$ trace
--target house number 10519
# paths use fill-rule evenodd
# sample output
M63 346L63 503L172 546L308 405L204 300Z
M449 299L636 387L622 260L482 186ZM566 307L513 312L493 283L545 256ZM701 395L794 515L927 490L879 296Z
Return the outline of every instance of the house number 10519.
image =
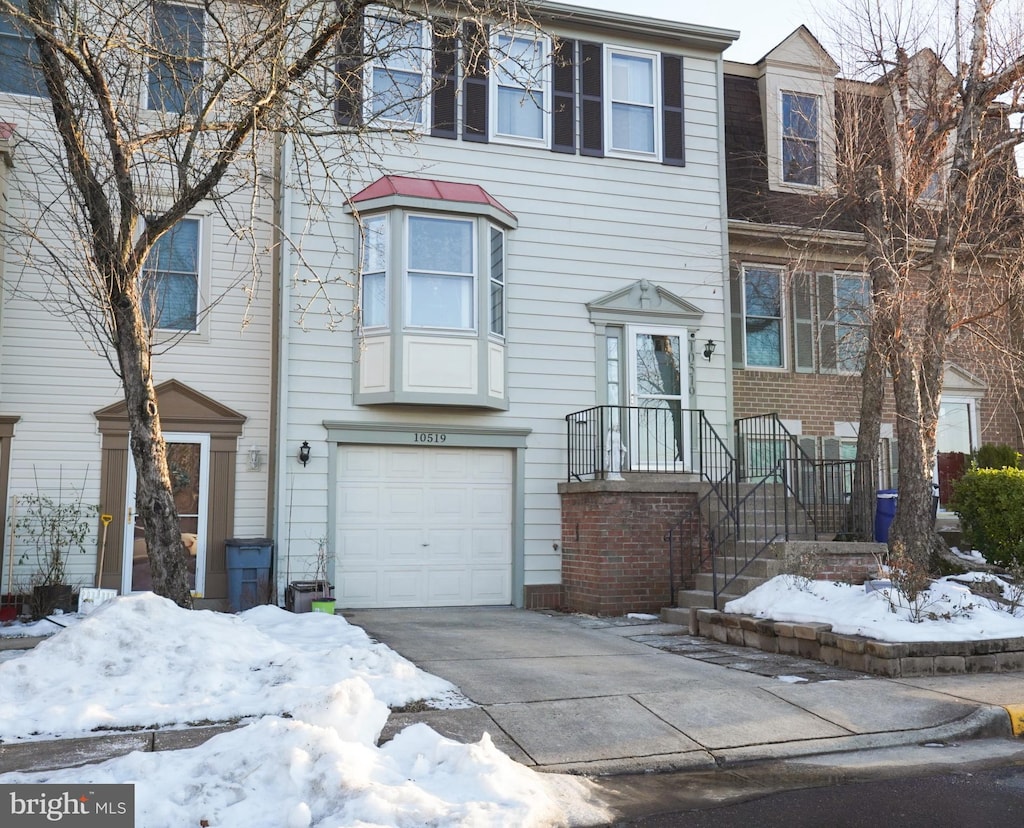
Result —
M422 433L415 433L414 442L419 443L444 443L448 437L445 433L429 432L424 432Z

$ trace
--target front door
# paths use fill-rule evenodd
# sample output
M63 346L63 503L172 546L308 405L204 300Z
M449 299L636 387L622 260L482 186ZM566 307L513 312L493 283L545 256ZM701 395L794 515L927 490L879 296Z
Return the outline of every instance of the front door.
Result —
M205 584L207 513L210 449L210 439L208 434L165 433L169 473L183 539L188 553L189 579L194 597L203 597ZM137 477L133 459L129 451L128 468L122 593L149 591L152 587L144 526L136 519Z
M969 464L969 457L977 449L976 404L974 399L949 397L944 395L941 399L936 434L936 461L934 479L938 486L939 504L944 510L952 494L952 485L964 472Z
M623 429L629 468L635 470L658 471L683 471L691 469L691 441L688 405L688 361L685 355L687 331L675 328L632 328L628 328L630 402L628 427Z

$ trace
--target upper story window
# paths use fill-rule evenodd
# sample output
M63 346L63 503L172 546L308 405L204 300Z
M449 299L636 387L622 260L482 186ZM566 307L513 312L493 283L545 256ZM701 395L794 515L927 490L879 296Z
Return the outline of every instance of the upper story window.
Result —
M140 285L143 313L152 328L182 332L196 331L198 326L201 243L201 219L185 218L180 221L155 242L143 267Z
M204 71L203 61L204 49L204 12L200 7L159 3L154 6L151 34L153 54L149 65L146 104L147 109L176 113L196 113L202 104L200 92Z
M660 121L656 98L659 83L657 54L606 47L607 85L606 107L609 150L613 153L641 154L655 156L660 154L659 128Z
M782 91L782 178L785 183L812 186L819 185L820 124L819 113L819 96Z
M783 287L783 272L781 268L759 267L743 267L742 275L743 291L743 337L746 366L762 368L784 368L783 332L784 328L782 295Z
M31 95L43 97L48 95L41 71L38 67L39 61L38 51L33 36L29 30L10 16L0 14L0 92ZM10 0L17 9L25 11L27 6L27 0Z
M495 139L514 139L534 143L547 143L547 138L550 59L550 43L546 38L524 33L500 33L491 38L492 68L490 75L492 116Z
M491 29L474 20L457 21L436 16L424 21L400 16L384 7L372 6L364 13L353 13L338 40L335 116L337 124L354 128L376 123L398 124L428 132L432 137L478 143L497 142L536 146L557 152L602 157L607 155L679 166L685 165L684 57L677 55L564 38L548 38L536 32Z
M430 32L425 22L379 13L367 16L365 30L365 49L370 58L366 70L366 83L365 117L368 122L379 120L410 126L425 127L427 107L425 103L430 51Z

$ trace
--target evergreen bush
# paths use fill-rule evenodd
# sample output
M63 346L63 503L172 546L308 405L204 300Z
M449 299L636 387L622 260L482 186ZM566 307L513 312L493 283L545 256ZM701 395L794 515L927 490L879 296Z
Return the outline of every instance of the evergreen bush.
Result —
M1014 447L1007 445L985 444L979 448L975 457L975 467L982 469L1020 468L1021 455Z
M950 507L960 518L964 546L981 552L990 563L1006 567L1024 562L1024 470L1013 468L977 468L971 470L953 484L953 495Z

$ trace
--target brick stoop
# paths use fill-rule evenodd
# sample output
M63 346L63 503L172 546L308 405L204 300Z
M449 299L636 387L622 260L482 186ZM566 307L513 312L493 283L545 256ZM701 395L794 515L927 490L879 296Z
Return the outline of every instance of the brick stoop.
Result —
M1011 672L1024 670L1024 638L1014 638L948 642L886 642L855 635L833 633L830 624L784 622L699 608L693 612L697 634L724 643L821 661L830 665L890 678L959 674Z

